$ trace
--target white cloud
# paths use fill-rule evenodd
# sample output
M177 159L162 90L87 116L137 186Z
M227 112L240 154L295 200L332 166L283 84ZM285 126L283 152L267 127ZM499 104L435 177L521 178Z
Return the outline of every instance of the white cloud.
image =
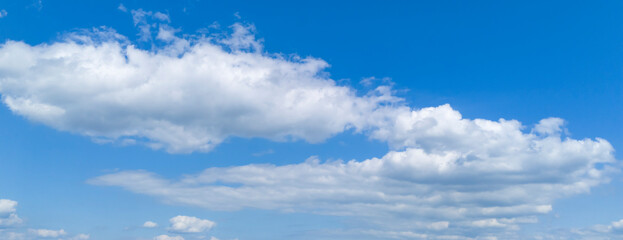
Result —
M2 9L0 11L0 18L6 17L8 13L7 12L6 10Z
M22 223L22 219L17 216L17 214L11 213L13 214L10 214L6 217L4 217L0 218L0 227L5 227L14 225Z
M186 233L196 233L205 232L211 229L215 224L215 223L209 220L204 219L200 219L196 217L187 216L183 216L179 215L170 219L171 226L169 227L169 231L173 232Z
M564 124L564 120L559 118L548 118L540 121L534 128L534 132L541 134L543 134L552 135L561 133L564 129L562 127Z
M359 97L353 88L338 85L322 71L329 65L322 60L311 58L287 58L260 52L261 45L255 38L249 26L234 23L232 35L223 37L192 37L185 39L174 36L176 30L162 24L157 38L169 41L164 47L152 51L142 50L128 43L127 39L109 30L71 34L61 42L31 46L22 42L9 41L0 46L0 93L5 104L15 113L57 129L89 136L100 141L137 142L155 148L163 148L170 152L208 151L229 137L262 138L281 141L301 139L313 143L320 142L347 129L364 130L371 126L368 117L373 112L383 108L385 103L399 101L386 87L380 87L373 93ZM144 33L144 39L151 35L151 26L145 19L154 13L132 9L135 23Z
M29 229L29 232L39 237L48 238L55 238L63 236L68 234L62 229L58 230L40 229Z
M621 219L621 220L613 222L612 221L611 228L611 229L616 230L623 230L623 219Z
M16 212L16 208L18 204L17 202L12 200L6 199L0 199L0 216L4 216Z
M16 208L18 204L18 202L12 200L6 199L0 199L0 228L5 227L7 227L22 223L22 219L17 216L16 212Z
M166 25L162 26L161 25L157 34L156 38L163 41L169 42L177 39L175 35L176 33L180 31L179 29L175 29Z
M164 235L161 235L154 237L154 240L184 240L184 238L180 236L172 236Z
M146 171L127 171L101 176L88 181L93 184L122 187L133 192L155 196L169 203L190 205L219 210L235 210L245 208L253 208L352 216L398 228L401 223L407 228L429 229L442 228L441 222L448 222L448 230L463 232L475 227L499 227L506 230L517 230L520 224L536 223L536 216L550 212L554 201L564 197L587 192L594 186L608 181L608 173L614 171L610 164L614 163L613 147L605 140L563 138L554 132L524 131L525 127L515 120L492 121L480 119L463 119L460 114L447 105L415 110L397 110L379 125L386 126L372 133L372 137L386 140L396 147L405 149L391 151L382 157L359 161L339 161L322 163L313 157L303 163L280 166L268 165L249 165L225 168L210 168L196 175L186 175L180 180L168 180Z
M220 42L232 49L237 51L244 50L252 50L256 52L261 52L263 47L260 40L256 39L255 34L255 25L245 25L238 23L236 23L231 26L232 32L231 36L227 38L220 39L219 43ZM312 71L318 72L322 69L318 68Z
M150 221L146 221L142 226L146 228L154 228L158 226L158 224L154 222Z
M131 10L132 18L133 16L134 25L139 28L139 32L140 31L138 35L140 36L139 40L142 41L147 41L151 39L151 32L152 24L151 24L147 22L147 17L152 15L152 12L147 12L141 9L137 9L139 10Z

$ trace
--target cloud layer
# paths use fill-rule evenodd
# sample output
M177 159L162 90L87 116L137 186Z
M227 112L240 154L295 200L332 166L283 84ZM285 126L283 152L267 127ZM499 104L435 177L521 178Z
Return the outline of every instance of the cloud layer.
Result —
M538 216L550 212L555 199L587 192L594 186L608 181L608 173L615 171L612 146L604 139L573 139L566 136L563 119L547 118L530 128L515 120L464 119L459 112L448 105L418 109L407 107L384 85L366 94L359 94L351 87L339 85L324 72L328 64L320 59L290 57L262 52L261 41L256 39L252 25L234 24L229 35L197 35L179 38L167 15L139 10L131 10L135 25L140 28L140 41L155 41L150 50L141 49L110 29L103 28L66 35L61 41L33 46L22 42L9 41L0 46L0 92L4 103L16 114L57 129L87 136L101 142L138 143L172 152L209 151L229 137L262 138L278 141L301 139L315 144L350 129L389 144L393 149L382 157L360 160L323 162L313 156L302 163L279 166L268 164L213 168L177 179L167 179L146 171L124 171L93 178L88 183L107 186L118 186L133 192L157 197L168 203L189 205L218 210L236 210L250 208L354 217L373 224L379 228L367 230L367 234L385 238L494 238L496 234L506 239L523 224L538 222ZM214 225L212 221L186 216L171 218L169 231L177 233L197 233L209 231ZM11 201L0 202L0 226L19 222ZM621 223L616 222L607 227L609 232L619 231ZM178 236L161 235L154 239L184 239ZM150 24L155 18L160 24Z
M607 174L615 170L610 166L615 162L611 145L603 139L589 139L577 140L562 136L562 120L555 118L544 119L529 131L517 121L472 119L465 119L448 105L400 112L387 119L388 126L372 133L373 137L389 141L392 145L403 146L404 150L391 151L382 157L359 161L321 162L313 157L302 163L280 166L267 164L208 169L198 174L185 176L178 180L165 179L147 171L125 171L102 176L89 180L93 184L122 187L130 191L160 198L169 203L190 205L219 210L232 210L255 208L357 217L399 232L414 230L413 234L444 232L467 236L477 229L488 229L484 232L518 230L521 224L538 222L537 216L551 212L554 200L576 194L589 192L591 187L608 181Z

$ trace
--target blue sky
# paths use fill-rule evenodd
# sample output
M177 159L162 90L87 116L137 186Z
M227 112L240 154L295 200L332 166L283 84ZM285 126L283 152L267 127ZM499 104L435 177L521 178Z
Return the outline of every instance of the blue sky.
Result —
M615 1L480 2L332 1L295 2L287 1L72 1L0 1L0 135L0 239L222 239L623 239L623 180L621 176L623 101L623 3Z

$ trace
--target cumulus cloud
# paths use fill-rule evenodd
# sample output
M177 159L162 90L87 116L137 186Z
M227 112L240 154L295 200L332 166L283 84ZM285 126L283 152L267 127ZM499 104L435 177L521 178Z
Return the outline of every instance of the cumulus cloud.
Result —
M158 226L158 224L154 222L150 221L146 221L142 226L146 228L154 228Z
M161 235L154 237L154 240L184 240L184 238L180 236L172 236L164 235Z
M554 201L567 196L589 192L591 187L608 181L608 174L615 169L610 165L615 162L612 145L602 139L585 139L579 140L563 137L554 131L529 130L516 120L504 120L464 119L459 112L446 105L436 107L394 112L381 124L386 126L372 133L371 137L385 140L401 150L392 150L383 157L357 161L337 161L323 162L313 157L302 163L280 166L267 164L207 169L198 174L185 176L179 180L166 179L147 171L125 171L102 176L89 180L93 184L122 187L130 191L157 197L169 203L190 205L219 210L233 210L253 208L303 212L332 215L354 216L371 221L384 222L403 223L404 227L433 231L442 230L463 234L473 228L516 230L520 225L537 221L536 216L550 212ZM548 123L548 129L555 129L560 126Z
M8 13L7 12L6 10L2 9L0 11L0 18L6 17Z
M198 233L205 232L211 229L215 224L215 223L209 220L197 218L198 217L184 216L180 215L170 219L171 226L169 227L169 231L173 232L186 233Z
M5 216L8 214L16 212L16 208L18 204L17 202L12 200L6 199L0 199L0 216Z
M0 228L7 227L22 223L22 219L18 217L16 213L16 209L18 204L18 202L12 200L6 199L0 199Z
M348 129L364 130L370 125L368 118L374 111L401 100L391 95L390 89L381 87L364 96L358 96L354 89L336 84L323 70L329 65L321 59L288 57L261 52L261 42L256 40L252 25L234 24L230 35L205 37L197 36L182 38L176 36L177 30L165 24L158 27L156 38L165 42L162 47L150 50L140 49L110 29L77 32L51 44L30 45L23 42L8 41L0 46L0 91L4 103L16 114L57 129L85 135L102 142L136 142L173 152L209 151L228 137L263 138L278 141L301 139L315 144ZM131 12L144 40L151 39L153 25L147 20L155 18L166 21L164 15L138 9Z

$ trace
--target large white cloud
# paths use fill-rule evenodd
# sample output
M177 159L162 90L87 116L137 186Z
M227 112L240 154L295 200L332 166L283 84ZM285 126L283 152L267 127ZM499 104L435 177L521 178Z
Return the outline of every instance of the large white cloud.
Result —
M562 120L554 118L544 119L530 131L516 121L501 120L465 119L447 104L438 107L415 110L397 110L385 121L388 125L373 133L373 137L387 140L393 145L405 149L391 151L382 157L359 161L321 162L313 157L302 163L280 166L267 164L208 169L196 175L186 175L179 180L165 179L147 171L126 171L102 176L89 180L94 184L122 187L133 192L154 196L170 203L191 205L220 210L235 210L245 208L255 208L352 216L372 221L402 233L405 229L426 232L444 231L450 233L466 234L476 228L499 229L505 231L518 229L521 224L537 222L536 216L550 212L556 199L576 194L589 192L591 187L608 181L607 173L614 171L610 165L615 162L612 145L602 139L573 139L563 136Z
M171 152L208 151L228 137L259 137L280 141L292 139L301 139L311 142L319 142L350 127L360 130L367 126L367 116L385 102L398 101L383 88L364 96L358 96L353 88L337 85L323 70L329 65L320 59L291 57L263 53L250 27L235 23L231 36L205 37L194 36L182 39L175 36L175 28L160 23L157 38L165 42L163 47L150 50L139 49L122 36L107 28L69 34L60 41L49 44L31 45L22 42L8 41L0 46L0 93L5 104L15 113L57 129L82 134L103 141L140 142L155 148L163 148ZM153 12L133 11L136 23L149 28L154 25L143 24L145 16L153 16ZM152 34L148 28L145 34Z

